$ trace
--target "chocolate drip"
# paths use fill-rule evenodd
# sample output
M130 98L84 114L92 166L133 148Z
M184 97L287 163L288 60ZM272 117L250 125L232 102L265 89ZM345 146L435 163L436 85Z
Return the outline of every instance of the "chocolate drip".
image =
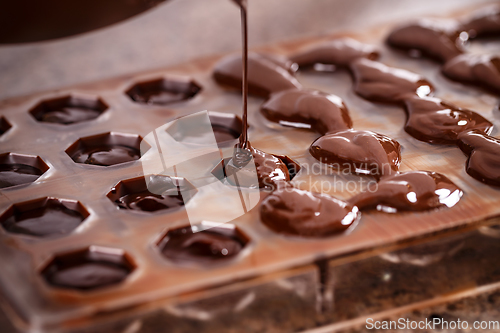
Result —
M462 53L462 42L459 38L458 24L454 21L437 21L425 19L396 29L388 36L387 40L388 44L394 47L406 50L416 50L429 57L441 62L445 62L450 59L454 58Z
M260 209L260 214L262 222L272 230L279 233L307 237L324 237L344 232L358 221L359 215L357 207L324 194L319 194L297 189L292 187L285 187L272 192L262 203Z
M94 119L98 117L101 113L101 111L91 109L72 107L66 107L60 110L52 111L46 113L41 117L40 121L53 123L66 124L71 124Z
M387 175L398 171L401 160L400 145L397 141L393 140L387 136L369 131L348 130L340 132L331 133L321 137L312 143L310 150L311 155L321 162L332 165L341 170L348 170L353 173L372 175L378 178L383 175Z
M351 198L349 201L352 205L358 206L360 210L370 210L375 209L386 212L393 213L400 211L423 211L437 208L445 206L449 208L454 206L461 198L463 191L444 175L435 172L417 171L412 171L384 177L378 183L371 186L363 192Z
M21 164L0 164L0 188L5 188L17 185L30 183L33 182L40 177L43 173L40 169L32 166Z
M178 262L190 262L209 263L217 261L229 259L240 253L245 244L237 236L234 230L219 231L214 228L194 233L190 227L174 230L169 232L165 243L161 245L163 255L172 260Z
M248 58L248 90L249 94L267 98L271 93L294 88L301 88L300 84L290 73L290 67L286 68L279 64L268 59L268 56L263 56L256 53L249 53ZM241 57L237 55L232 55L222 59L216 66L213 73L214 78L219 84L242 90L242 64Z
M415 96L405 100L406 109L408 114L408 118L404 130L418 140L430 143L441 144L453 144L457 143L458 135L463 132L473 129L477 129L484 133L489 133L494 125L474 111L460 108L436 98L420 98Z
M290 57L290 60L302 67L312 66L316 64L322 64L333 65L337 67L347 67L352 60L361 57L373 60L378 58L379 54L375 47L361 43L351 38L338 38L311 46Z
M362 58L351 61L350 68L354 77L354 89L357 94L366 99L372 101L377 102L399 104L403 103L405 99L415 95L422 97L426 96L432 93L434 89L429 82L419 75L402 69L390 68L381 63Z
M490 55L465 54L449 60L443 67L442 71L444 75L453 80L481 86L486 89L496 94L500 94L500 59L498 56Z
M483 37L487 37L492 36L496 37L500 36L500 6L496 5L492 5L494 6L489 6L478 11L471 16L471 18L464 20L461 25L460 30L467 32L470 38Z
M348 129L352 128L352 122L347 108L340 97L314 90L303 90L293 89L273 94L269 100L261 106L261 112L268 120L279 123L282 125L299 128L309 128L322 134L329 132Z
M84 150L78 153L80 155L73 157L76 163L81 163L90 164L104 166L109 166L126 162L137 160L140 158L140 151L134 148L123 146L113 146L107 145L105 146L97 147L93 147Z
M466 166L466 171L469 175L477 180L489 185L500 186L500 140L496 138L489 136L484 133L475 130L473 131L465 132L459 135L459 147L465 154L469 156Z

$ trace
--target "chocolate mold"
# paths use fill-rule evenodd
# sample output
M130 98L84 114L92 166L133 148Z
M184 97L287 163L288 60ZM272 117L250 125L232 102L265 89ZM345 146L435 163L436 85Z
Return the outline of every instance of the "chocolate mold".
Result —
M106 196L121 209L148 212L163 211L167 211L184 206L198 191L190 182L183 178L155 175L147 176L124 180L115 185ZM149 189L153 190L152 193Z
M162 78L139 82L135 84L125 92L135 102L144 104L163 105L178 102L192 98L200 92L203 88L195 81L189 77L167 76Z
M52 99L47 99L42 101L28 111L37 121L41 122L54 123L65 125L78 123L95 119L108 109L108 105L100 98L86 98L70 95Z
M69 234L81 224L90 214L82 204L78 201L61 199L49 197L47 197L14 204L5 212L0 217L0 223L7 233L19 234L45 238L46 237L63 236Z
M0 136L1 136L11 128L12 126L5 117L0 117Z
M26 155L13 153L0 154L0 188L6 188L18 185L31 183L35 181L50 168L39 156Z
M102 134L81 138L76 141L65 151L76 163L89 164L101 166L110 166L138 160L141 156L141 148L145 153L150 147L141 147L142 138L138 135L109 132Z
M200 225L187 226L170 230L164 235L157 245L162 255L166 258L177 263L183 263L203 265L214 263L222 262L235 257L246 247L251 239L233 224L220 224L216 223L212 225L210 222L204 222Z
M122 250L118 249L94 246L85 249L56 255L41 271L41 275L49 285L59 288L72 289L85 291L98 289L118 284L125 280L132 272L135 268L135 265L129 256Z

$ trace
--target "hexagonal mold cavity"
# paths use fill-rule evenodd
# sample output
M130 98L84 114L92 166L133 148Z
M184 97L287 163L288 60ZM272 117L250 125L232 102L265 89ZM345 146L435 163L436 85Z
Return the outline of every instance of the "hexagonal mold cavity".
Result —
M52 286L66 289L87 290L91 290L115 285L121 282L135 269L135 265L129 257L124 251L119 249L91 246L89 248L57 255L42 269L41 274L47 283Z
M125 92L133 101L145 104L164 105L189 99L193 97L201 91L201 86L189 77L172 76L168 76L162 78L139 82L133 85L133 86Z
M11 153L0 154L0 188L5 188L23 184L33 183L37 179L50 168L48 166L39 156L35 156Z
M141 144L142 138L138 135L109 132L107 133L81 138L71 145L65 152L77 163L88 164L102 166L109 166L137 160L141 157ZM143 147L144 151L148 150Z
M29 111L35 119L41 122L54 123L65 125L77 123L94 119L101 115L109 107L99 98L86 98L69 95L63 97L45 100L44 100L39 103Z
M249 237L242 232L235 226L231 224L217 224L209 222L204 222L199 225L187 226L170 230L166 233L158 243L158 246L163 256L177 263L200 264L211 264L224 261L235 257L241 252L250 241Z
M2 135L9 130L12 126L7 120L4 116L0 117L0 136Z
M158 175L148 175L150 176L140 177L120 181L106 196L120 208L123 209L147 212L153 212L163 210L170 210L184 206L198 191L190 182L183 178Z
M10 233L20 234L38 237L46 237L61 236L69 234L83 222L90 215L81 203L77 201L46 197L12 205L5 213L0 216L0 223L5 230Z
M241 134L242 130L242 121L240 117L234 114L224 113L209 111L208 114L209 118L214 135L219 147L228 147L234 145ZM211 139L206 137L205 133L200 133L198 126L188 126L191 124L184 122L174 122L165 130L177 141L192 144L204 144Z

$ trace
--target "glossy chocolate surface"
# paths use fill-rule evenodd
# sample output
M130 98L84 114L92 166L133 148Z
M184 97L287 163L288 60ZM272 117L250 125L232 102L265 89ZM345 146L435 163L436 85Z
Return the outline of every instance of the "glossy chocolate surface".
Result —
M201 91L201 87L191 79L182 77L176 78L170 77L138 83L131 87L126 93L130 98L136 102L146 104L164 105L189 99L193 97Z
M160 195L152 193L148 191L143 191L135 193L128 194L119 198L116 202L120 208L150 212L183 206L184 202L180 193L176 195Z
M466 172L473 178L489 185L500 186L500 140L496 138L477 131L471 131L469 132L464 132L458 137L460 149L469 157L466 164Z
M44 122L66 125L92 120L100 116L108 107L100 98L84 98L71 96L68 96L52 99L42 101L29 111L37 121Z
M375 102L398 104L403 103L405 99L416 95L420 97L428 96L433 92L434 88L429 82L419 75L406 70L389 67L381 63L362 58L353 61L350 65L350 68L354 77L354 89L357 94L366 99Z
M500 57L493 55L464 54L450 60L451 61L446 62L442 69L442 73L450 79L464 83L478 85L496 94L500 94Z
M492 5L481 9L474 13L468 18L462 21L460 28L460 30L466 31L470 38L485 37L500 37L500 6L496 5Z
M249 94L267 98L271 93L294 88L301 88L300 84L290 73L290 68L286 68L274 61L270 61L267 56L263 56L256 53L248 53L248 89ZM242 58L238 55L231 55L222 59L214 68L213 77L220 85L232 87L238 90L242 90Z
M273 231L284 234L306 237L326 237L344 232L357 222L359 215L357 207L351 205L347 203L324 194L313 193L288 186L279 189L273 192L267 197L263 201L260 208L260 214L262 222Z
M283 161L277 157L271 154L266 153L258 149L251 147L252 152L259 182L259 188L269 190L277 188L281 183L289 181L290 177L287 165Z
M298 64L300 68L320 64L333 65L336 67L347 67L350 62L357 58L367 58L373 60L378 58L379 54L376 48L370 45L361 43L351 38L340 38L316 44L309 47L289 57L291 61Z
M460 133L473 129L477 129L484 133L489 133L494 125L476 112L461 108L443 101L437 98L420 98L415 96L405 100L405 104L408 115L407 121L405 125L405 131L417 139L421 141L438 144L455 144Z
M80 151L72 157L77 163L91 164L96 165L105 166L109 166L126 162L134 161L139 159L141 155L139 150L134 148L123 146L116 146L104 145L106 146L91 147L84 149Z
M328 134L319 138L312 143L309 151L313 157L323 163L331 165L340 170L349 170L349 173L355 173L372 175L378 178L383 175L387 175L398 171L401 160L401 148L398 142L384 135L369 131L351 130L344 131Z
M261 113L269 120L285 126L300 128L307 128L315 131L321 134L352 128L352 121L347 108L340 97L335 95L313 90L302 90L295 89L291 90L287 90L273 94L261 107Z
M443 207L453 207L460 199L463 193L452 181L445 176L439 173L423 171L411 171L403 173L396 174L382 178L377 184L373 184L365 191L349 199L350 203L359 207L361 211L374 209L390 213L395 213L399 211L423 211Z
M71 124L89 120L97 118L100 114L100 112L95 110L89 109L70 107L66 107L61 110L47 112L41 117L40 121L45 122L64 124Z
M217 228L213 228L197 232L193 232L191 226L179 229L169 231L159 246L162 254L169 259L178 262L211 263L229 259L239 254L246 244L246 240L241 237L236 230Z
M21 164L0 164L0 188L5 188L17 185L30 183L33 182L40 177L43 173L40 169L29 165Z
M444 62L457 56L462 53L462 42L459 38L459 28L457 22L453 21L437 21L424 19L417 22L398 28L391 32L387 39L389 45L406 50L416 50L426 56L442 62Z

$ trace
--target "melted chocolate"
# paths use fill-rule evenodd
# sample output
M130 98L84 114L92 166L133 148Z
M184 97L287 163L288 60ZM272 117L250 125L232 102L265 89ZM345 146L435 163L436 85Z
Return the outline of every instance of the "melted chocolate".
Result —
M470 131L459 134L459 147L465 154L469 156L466 166L466 172L473 178L489 185L500 186L500 140L496 138L487 135L478 131Z
M54 123L66 125L92 120L100 116L108 107L100 98L91 99L72 96L71 95L53 99L44 100L31 109L30 112L36 120L43 122Z
M429 82L419 75L402 69L391 68L377 62L362 58L358 58L349 65L354 77L354 89L357 94L368 100L376 102L401 104L406 99L417 94L420 98L426 96L433 92L433 87Z
M65 107L60 110L56 110L45 113L41 116L40 121L45 122L64 124L71 124L94 119L98 117L101 113L101 111L91 109L87 109L82 107Z
M455 144L460 133L473 129L477 129L485 133L489 133L494 125L474 111L460 108L436 98L420 98L416 96L405 100L406 109L408 113L408 118L405 127L405 131L417 139L425 142L441 144Z
M268 57L255 53L250 53L248 56L248 93L267 98L271 93L294 88L301 88L300 84L289 72L290 68L283 67L277 63L269 60ZM213 77L219 84L232 87L241 90L242 88L242 57L237 55L232 55L222 59L216 66L214 70Z
M386 212L393 213L400 211L423 211L446 206L449 208L455 205L461 198L463 191L444 175L435 172L417 171L412 171L384 177L378 183L371 186L363 192L351 198L349 201L352 205L358 206L360 210L370 210L375 209Z
M12 216L2 222L3 227L9 232L40 237L44 237L56 235L65 235L71 233L74 229L80 225L84 218L80 212L72 210L55 200L49 200L46 205L37 208L24 211L16 210Z
M459 39L458 24L454 21L443 21L422 20L396 29L388 36L387 41L391 46L406 50L416 50L428 57L432 58L441 62L445 62L461 54L462 50L461 39Z
M90 164L104 166L109 166L122 163L138 160L140 157L140 151L134 148L123 146L117 146L108 145L104 146L96 147L91 147L78 152L75 156L71 157L78 163Z
M293 89L273 94L269 100L261 106L261 112L268 120L279 123L282 125L299 128L309 128L321 134L352 128L352 122L347 108L340 97L334 95L312 90L301 90Z
M442 73L450 79L470 84L478 85L493 92L493 93L500 94L500 57L492 55L465 54L452 59L446 63L442 69Z
M357 222L359 215L357 207L324 194L313 193L288 186L279 189L273 192L266 198L263 201L260 208L260 214L262 222L272 230L279 233L307 237L325 237L343 232Z
M290 177L287 165L283 161L277 157L271 154L266 153L260 150L250 147L252 152L259 182L259 188L268 190L272 189L276 189L281 183L289 181Z
M498 37L500 34L500 6L494 5L482 9L473 14L469 19L463 21L460 30L467 32L470 38L483 37L487 37L491 36Z
M320 64L333 65L337 67L347 67L355 58L367 58L373 60L378 58L379 54L375 47L361 43L351 38L340 38L320 43L312 46L290 57L290 60L302 67L312 66L316 64Z
M160 246L162 254L166 257L177 262L185 262L208 263L224 260L234 257L239 254L246 244L237 234L235 230L225 230L214 228L194 233L191 227L185 228L177 229L169 232L163 242Z
M0 188L5 188L17 185L30 183L33 182L40 177L43 173L41 170L35 167L23 164L0 164Z
M130 97L133 100L139 103L160 105L164 105L189 99L193 97L201 91L201 87L189 78L185 79L181 78L163 78L160 79L138 83L126 92Z
M128 269L105 262L89 262L87 263L83 263L54 272L46 277L46 280L52 285L59 287L75 289L87 290L99 288L118 283L124 280L130 272Z
M347 170L351 173L367 174L377 177L390 174L398 171L401 160L400 145L397 141L393 140L387 136L369 131L348 130L329 134L319 138L313 142L309 150L312 156L321 162L332 165L341 170Z
M148 191L140 191L142 192L133 193L125 195L121 197L115 201L120 208L143 211L151 212L173 208L179 207L185 205L181 193L176 192L172 195L166 194L162 195L154 194Z

